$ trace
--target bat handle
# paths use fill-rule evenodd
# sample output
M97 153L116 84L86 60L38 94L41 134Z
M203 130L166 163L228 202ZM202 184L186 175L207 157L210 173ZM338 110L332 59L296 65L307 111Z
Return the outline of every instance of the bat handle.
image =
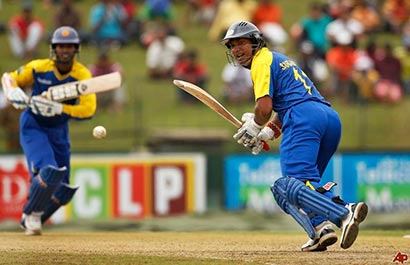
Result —
M270 146L268 145L266 141L263 140L262 143L263 141L263 148L265 151L269 151L270 150Z

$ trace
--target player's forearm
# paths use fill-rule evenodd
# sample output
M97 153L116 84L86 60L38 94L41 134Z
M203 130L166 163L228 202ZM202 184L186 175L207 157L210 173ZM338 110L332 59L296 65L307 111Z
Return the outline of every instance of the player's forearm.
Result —
M91 118L94 114L96 110L96 95L94 94L89 94L91 95L82 96L80 97L80 101L78 105L73 105L63 104L63 113L64 113L74 118L80 119L84 119Z
M282 122L279 118L277 114L275 114L271 122L275 124L275 125L281 129L282 127Z
M257 99L254 111L255 114L254 119L257 124L261 125L265 125L270 120L272 113L272 101L270 97L269 96L265 96Z

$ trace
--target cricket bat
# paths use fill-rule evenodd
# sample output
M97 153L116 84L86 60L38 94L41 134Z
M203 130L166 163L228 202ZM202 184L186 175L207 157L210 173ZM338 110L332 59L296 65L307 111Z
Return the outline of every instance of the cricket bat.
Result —
M71 99L76 98L82 95L86 95L94 93L98 93L115 89L120 87L122 81L121 74L118 72L111 73L87 79L77 81L49 87L47 91L43 92L42 96L53 101L63 101Z
M217 100L204 90L198 86L186 81L180 80L173 80L174 85L190 94L199 100L218 114L237 128L241 128L242 122L240 121L221 104ZM270 150L269 146L264 140L263 142L264 146L263 147L264 150Z

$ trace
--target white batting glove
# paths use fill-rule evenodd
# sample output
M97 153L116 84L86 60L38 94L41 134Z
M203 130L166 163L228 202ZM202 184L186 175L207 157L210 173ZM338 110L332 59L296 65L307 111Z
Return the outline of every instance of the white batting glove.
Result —
M243 123L249 120L250 119L254 119L254 113L248 112L246 113L244 113L241 118L241 120Z
M15 87L17 88L8 89L7 94L7 99L10 101L14 108L19 109L23 109L27 107L29 103L29 98L25 93L20 87Z
M264 143L258 138L256 139L258 139L254 145L247 147L250 149L252 154L255 155L259 154L264 147Z
M31 99L30 103L30 107L32 111L34 114L46 117L53 117L53 116L62 114L63 104L49 100L40 96L33 96Z
M273 141L281 136L281 129L275 124L271 121L264 127L258 135L258 138L264 141Z
M233 137L239 144L243 144L245 147L250 148L255 145L259 141L260 141L257 137L263 126L258 125L254 120L255 119L248 119L248 120L244 122L242 126Z

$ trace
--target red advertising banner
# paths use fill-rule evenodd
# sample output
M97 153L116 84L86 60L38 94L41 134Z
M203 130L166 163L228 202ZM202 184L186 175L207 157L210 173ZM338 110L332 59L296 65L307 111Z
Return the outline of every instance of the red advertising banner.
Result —
M22 213L22 209L27 198L29 186L29 172L26 166L25 160L21 157L4 157L4 159L0 159L0 220L20 220Z
M139 164L135 165L131 164L132 165L116 165L112 167L113 185L113 200L112 198L113 206L113 217L132 218L140 218L148 215L149 211L148 198L146 198L148 193L148 183L147 178L149 177L147 173L147 164Z
M151 190L153 206L153 215L160 216L176 214L181 214L187 212L187 177L187 164L170 164L168 165L153 165L152 170L152 188Z

